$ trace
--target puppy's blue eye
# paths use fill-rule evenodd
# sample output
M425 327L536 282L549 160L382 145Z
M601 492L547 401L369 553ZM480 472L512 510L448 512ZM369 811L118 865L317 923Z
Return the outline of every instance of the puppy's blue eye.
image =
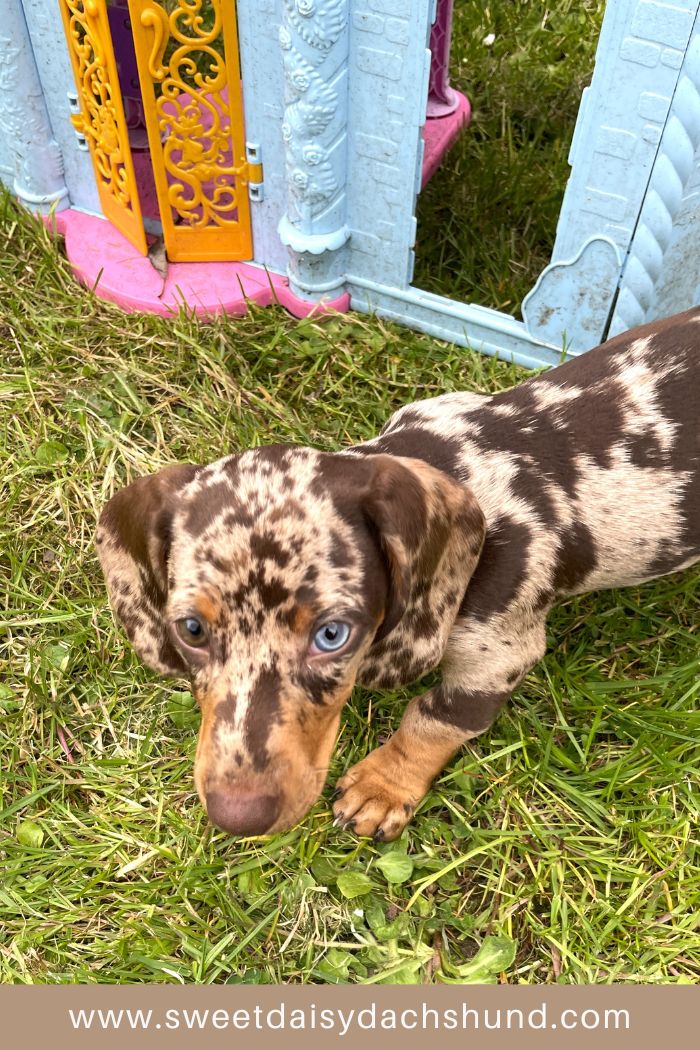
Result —
M177 621L175 625L178 635L185 644L191 647L200 647L207 643L208 637L208 633L204 624L197 617L191 616L187 616Z
M320 652L333 652L342 648L346 643L350 634L350 627L347 623L336 621L331 621L318 628L313 637L313 644Z

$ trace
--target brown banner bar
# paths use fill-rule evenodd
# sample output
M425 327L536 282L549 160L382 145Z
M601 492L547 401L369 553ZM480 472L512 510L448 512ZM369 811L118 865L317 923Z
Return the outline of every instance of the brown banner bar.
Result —
M205 986L147 985L133 986L74 985L70 986L7 986L0 988L0 1014L4 1047L98 1050L151 1048L203 1050L228 1047L328 1050L328 1046L374 1048L435 1046L526 1050L531 1047L556 1047L562 1050L663 1047L670 1043L685 1045L697 1039L700 992L698 987L662 986L401 986Z

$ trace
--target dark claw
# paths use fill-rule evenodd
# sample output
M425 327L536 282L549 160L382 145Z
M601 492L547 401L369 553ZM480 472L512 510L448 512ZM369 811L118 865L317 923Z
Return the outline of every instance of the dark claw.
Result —
M344 830L355 830L356 825L356 821L353 818L344 825Z
M333 792L331 796L331 800L332 802L340 798L344 795L344 789L337 787Z
M381 842L384 838L385 832L383 828L379 827L376 831L373 836L373 840L376 844L376 842Z

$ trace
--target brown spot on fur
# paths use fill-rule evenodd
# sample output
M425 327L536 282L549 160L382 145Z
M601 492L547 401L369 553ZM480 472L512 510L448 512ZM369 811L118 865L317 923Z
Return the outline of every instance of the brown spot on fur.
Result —
M281 703L281 682L279 674L273 668L261 669L249 700L245 719L244 734L247 747L254 768L258 770L264 769L269 759L267 745L270 729L279 719Z
M331 542L329 555L331 563L334 567L341 568L355 564L355 557L354 553L340 535L337 530L331 530L330 538Z
M334 697L340 680L343 676L342 669L330 665L326 667L319 666L306 668L300 678L307 698L315 705L322 705L330 702Z
M284 568L289 562L290 554L270 533L261 534L254 532L251 537L250 542L251 553L255 557L261 560L270 560L277 564L280 568Z
M577 521L560 534L555 566L552 577L553 592L565 594L573 592L583 584L586 578L596 567L597 561L595 544L590 531L581 521Z
M556 519L555 507L541 479L530 479L532 465L547 464L547 478L561 486L573 498L580 475L578 462L583 455L602 468L610 466L611 450L625 432L624 406L626 395L625 388L607 375L604 380L606 390L600 390L601 374L573 400L564 400L543 407L537 399L538 383L557 383L570 366L566 365L540 377L535 377L512 389L496 395L484 405L465 414L464 421L469 427L470 440L483 450L506 452L517 457L525 473L515 483L529 502L534 502L542 519L548 522Z
M226 698L215 706L215 718L217 724L225 724L231 726L234 724L236 708L236 696L232 689L227 692ZM203 708L209 706L209 702L206 697L203 697L200 703Z
M460 608L460 615L473 617L481 621L506 610L519 592L526 577L528 553L532 535L528 527L504 514L491 525L487 533L481 556Z
M632 464L638 467L646 469L656 469L667 468L671 465L669 461L669 455L662 447L660 442L654 435L647 432L632 434L626 437L625 444Z
M221 516L225 508L234 502L234 490L230 482L222 480L203 486L196 499L190 502L187 515L184 522L184 527L193 536L199 536ZM234 513L239 514L238 508Z
M307 515L305 510L301 503L297 500L289 497L280 506L273 508L267 516L267 519L270 524L283 521L294 520L301 522L305 521Z
M681 508L683 519L683 551L676 553L675 565L694 555L700 558L700 428L698 424L697 393L694 403L690 377L696 377L700 368L700 325L696 322L682 326L676 322L672 337L666 334L656 334L652 343L651 365L663 373L658 388L658 399L663 415L676 423L671 459L674 470L687 472L688 477L683 489ZM662 557L649 568L652 573L672 571L674 562ZM672 338L674 371L663 370L663 364L668 355L668 338ZM686 407L690 402L696 406L694 412L688 412ZM682 316L698 317L696 310Z
M424 427L420 415L412 413L410 409L402 412L400 428L381 435L375 444L364 450L359 445L359 450L368 453L386 453L423 460L436 469L441 470L451 476L465 478L469 475L465 465L460 463L462 448L459 438L435 434Z
M490 727L498 713L510 694L506 692L501 693L452 689L447 693L439 688L427 694L419 700L419 710L427 718L433 718L472 736L482 733Z

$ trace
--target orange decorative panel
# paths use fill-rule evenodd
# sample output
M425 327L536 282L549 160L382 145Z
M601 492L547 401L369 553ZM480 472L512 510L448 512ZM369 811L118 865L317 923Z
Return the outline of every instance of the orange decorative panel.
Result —
M235 0L128 0L150 147L167 255L173 261L241 260L252 257L252 243L248 191L249 171L246 163Z
M78 132L84 136L89 146L96 177L100 202L105 216L145 255L147 248L126 125L105 0L59 0L80 104L80 113L73 116L72 121Z

